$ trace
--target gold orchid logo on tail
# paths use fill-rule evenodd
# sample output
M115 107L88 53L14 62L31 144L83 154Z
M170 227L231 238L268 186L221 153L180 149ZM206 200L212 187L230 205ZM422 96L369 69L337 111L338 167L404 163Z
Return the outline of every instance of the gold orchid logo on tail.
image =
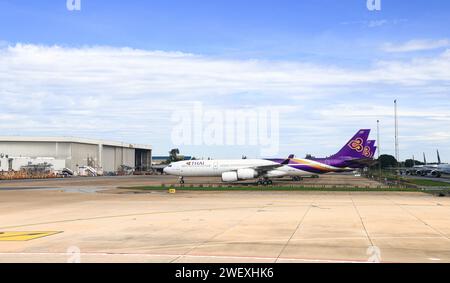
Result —
M368 158L372 157L371 148L369 146L365 146L367 147L364 147L363 155Z
M364 143L363 139L359 138L357 138L357 139L350 142L349 145L350 148L357 151L358 152L363 152L364 150L364 148L363 143Z

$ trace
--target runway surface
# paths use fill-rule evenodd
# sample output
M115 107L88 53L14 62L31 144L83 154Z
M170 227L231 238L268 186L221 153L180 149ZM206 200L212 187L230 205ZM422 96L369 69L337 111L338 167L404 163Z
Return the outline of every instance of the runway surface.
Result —
M394 262L450 262L450 199L419 193L369 193L245 192L180 192L174 195L163 192L152 192L136 194L110 188L98 191L72 185L64 188L42 189L0 190L0 234L0 262L66 262L78 259L82 262L315 262L364 262L371 261Z
M65 188L69 187L86 188L110 188L136 186L159 186L163 184L167 185L180 184L177 177L162 175L154 175L152 176L134 176L112 177L97 177L89 178L81 177L62 179L26 180L0 181L0 189L20 189L43 188ZM274 179L274 185L317 186L335 186L333 185L354 187L355 186L376 188L381 185L378 182L355 176L351 174L329 174L323 175L316 179L307 178L299 182L293 182L289 179ZM213 185L223 184L219 178L196 178L185 178L186 185L194 184ZM254 184L256 181L248 181L246 182L241 182L241 184Z

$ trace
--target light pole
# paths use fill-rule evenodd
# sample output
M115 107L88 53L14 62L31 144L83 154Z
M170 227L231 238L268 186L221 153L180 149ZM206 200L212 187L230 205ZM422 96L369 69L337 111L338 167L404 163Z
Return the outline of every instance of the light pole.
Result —
M398 119L397 102L397 98L394 102L395 113L395 155L397 162L397 166L399 166L399 161L400 163L399 156L399 146L398 133L399 135L398 126Z
M377 137L378 155L378 162L379 176L380 181L382 177L381 170L380 154L381 150L380 133L380 120L377 120Z
M400 162L399 149L399 133L398 116L397 103L397 99L394 100L395 116L395 156L397 164L397 168L400 168L401 166ZM400 176L401 172L400 170L396 170L397 180L397 185L400 181Z

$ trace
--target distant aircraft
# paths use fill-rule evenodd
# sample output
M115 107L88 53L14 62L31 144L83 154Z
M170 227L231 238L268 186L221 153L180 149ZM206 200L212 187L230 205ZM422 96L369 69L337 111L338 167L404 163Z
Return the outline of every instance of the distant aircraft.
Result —
M424 155L424 165L416 165L411 168L403 168L399 171L402 173L404 172L406 175L431 176L438 178L439 178L444 174L450 174L450 164L442 164L441 161L439 150L437 150L437 157L438 163L432 164L428 164L426 159L425 152Z
M246 180L259 179L258 185L272 185L272 178L311 176L313 174L322 174L334 172L351 172L356 169L363 168L373 162L373 156L376 150L374 146L374 141L368 142L368 137L371 131L367 129L362 129L348 142L344 146L337 154L327 158L320 158L298 159L292 155L285 159L250 159L228 160L214 160L182 161L173 163L164 169L165 174L180 176L180 183L184 184L184 177L221 177L223 182L236 182Z

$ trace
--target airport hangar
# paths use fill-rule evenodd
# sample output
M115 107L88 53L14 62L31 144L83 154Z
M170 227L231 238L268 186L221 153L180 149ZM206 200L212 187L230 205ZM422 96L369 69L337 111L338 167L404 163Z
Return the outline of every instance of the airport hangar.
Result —
M152 160L152 147L149 145L140 145L109 141L95 140L70 137L0 137L0 153L13 157L46 158L53 158L59 160L65 160L66 169L67 168L75 172L79 166L90 166L96 168L102 168L104 172L117 172L122 165L132 167L143 171L151 168Z

